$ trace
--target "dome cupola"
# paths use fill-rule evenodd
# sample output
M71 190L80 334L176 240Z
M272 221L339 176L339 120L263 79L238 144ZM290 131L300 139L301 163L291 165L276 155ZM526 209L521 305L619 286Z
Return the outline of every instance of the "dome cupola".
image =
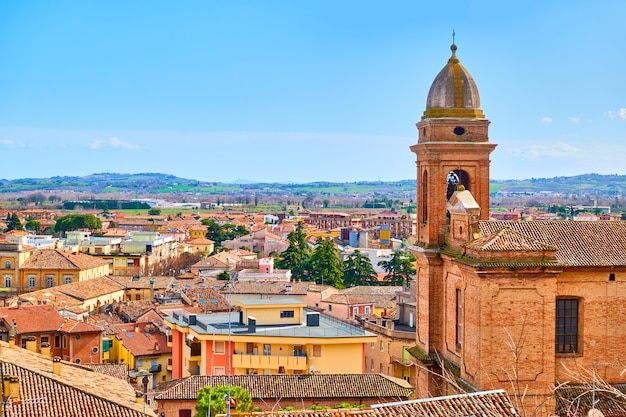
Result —
M462 65L456 55L457 46L453 43L451 47L452 54L446 65L439 73L436 77L431 86L428 94L426 106L422 119L447 117L454 118L486 118L480 108L480 99L477 87L472 77L465 67Z

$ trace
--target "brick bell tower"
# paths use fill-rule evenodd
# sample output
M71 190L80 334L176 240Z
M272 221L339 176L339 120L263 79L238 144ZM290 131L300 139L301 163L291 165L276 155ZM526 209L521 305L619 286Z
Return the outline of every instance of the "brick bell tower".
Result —
M446 241L449 219L446 207L446 203L459 184L470 191L481 208L480 220L489 219L489 180L490 154L496 146L488 140L488 127L490 123L485 117L480 107L480 100L477 87L469 72L462 66L456 55L457 46L453 43L451 47L452 54L447 63L434 80L428 94L426 106L421 121L417 123L418 135L418 143L409 148L416 154L417 176L417 220L416 231L418 245L428 248L439 247Z

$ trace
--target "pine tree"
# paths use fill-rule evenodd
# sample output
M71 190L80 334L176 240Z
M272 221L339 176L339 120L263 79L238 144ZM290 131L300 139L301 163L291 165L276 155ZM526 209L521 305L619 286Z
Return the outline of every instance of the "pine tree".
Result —
M317 246L311 255L310 268L310 274L316 283L330 285L336 288L344 288L343 275L343 267L336 248L332 239L320 239Z

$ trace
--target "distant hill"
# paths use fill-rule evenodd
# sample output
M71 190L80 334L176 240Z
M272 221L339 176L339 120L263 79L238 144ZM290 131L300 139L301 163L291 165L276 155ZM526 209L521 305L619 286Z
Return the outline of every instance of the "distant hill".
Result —
M173 175L157 173L124 174L118 173L97 173L86 176L69 176L45 178L31 178L11 180L0 180L0 194L14 193L53 192L68 192L99 194L116 193L120 194L143 195L191 194L198 195L281 195L306 196L310 195L327 196L364 196L413 199L415 194L415 179L396 181L364 181L344 183L326 182L316 182L303 184L287 183L257 183L241 180L234 183L209 182L177 177ZM491 180L491 192L495 195L548 193L560 193L569 195L607 197L621 196L626 189L626 175L617 175L584 174L570 177L536 178L521 180Z

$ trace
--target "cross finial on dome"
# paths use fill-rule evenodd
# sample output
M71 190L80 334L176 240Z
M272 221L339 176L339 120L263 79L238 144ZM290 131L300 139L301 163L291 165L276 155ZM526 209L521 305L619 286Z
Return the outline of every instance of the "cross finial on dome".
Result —
M452 44L450 48L451 50L453 55L454 55L457 49L457 47L455 43L455 31L453 28L452 36L453 40Z

